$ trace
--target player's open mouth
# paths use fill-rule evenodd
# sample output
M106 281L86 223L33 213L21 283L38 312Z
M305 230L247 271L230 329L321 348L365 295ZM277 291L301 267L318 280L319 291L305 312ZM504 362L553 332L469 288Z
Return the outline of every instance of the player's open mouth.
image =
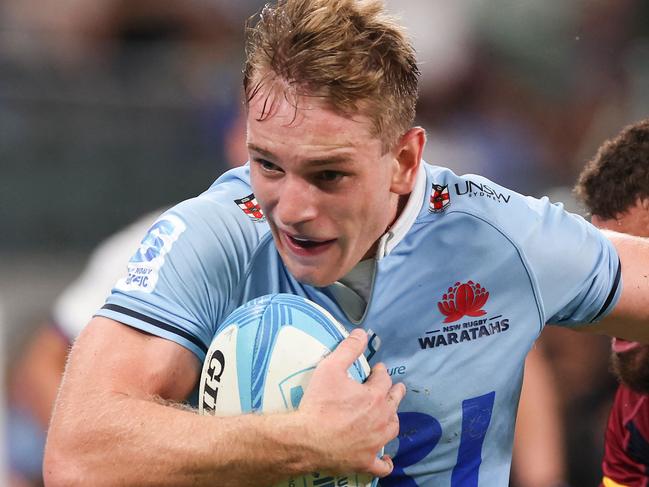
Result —
M303 256L313 256L327 250L335 241L335 239L325 240L319 240L311 239L301 236L293 236L283 232L284 240L288 248L295 254Z
M611 343L611 348L613 352L618 353L623 353L631 350L641 345L639 344L641 343L628 341L620 338L613 337Z

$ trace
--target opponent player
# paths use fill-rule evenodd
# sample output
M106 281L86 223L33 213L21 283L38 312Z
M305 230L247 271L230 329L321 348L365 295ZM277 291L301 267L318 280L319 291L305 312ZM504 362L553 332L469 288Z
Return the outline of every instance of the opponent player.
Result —
M385 17L381 3L373 0L287 0L266 9L250 32L244 77L250 166L225 173L206 193L178 205L158 219L129 263L129 272L74 345L52 420L45 459L46 482L52 485L105 484L134 485L271 485L278 480L316 470L368 472L385 478L381 485L507 485L514 423L524 357L545 323L575 326L633 339L649 340L649 294L645 269L649 261L649 244L642 239L611 234L611 241L585 221L544 200L521 197L478 176L458 177L449 170L420 163L425 137L422 128L412 127L417 89L417 70L414 52L396 23ZM327 308L349 328L371 328L381 342L370 379L361 386L347 377L346 369L365 347L366 333L358 329L318 366L297 412L274 415L248 415L226 418L202 417L168 404L186 398L195 386L207 345L223 317L249 299L272 292L289 292L307 297ZM401 432L386 448L389 456L376 458L377 450ZM386 365L400 382L392 385ZM623 266L626 286L619 286Z
M592 214L592 222L599 227L642 237L649 237L649 120L644 120L626 128L615 138L603 144L596 156L583 170L576 188L578 194ZM603 473L603 487L649 486L649 345L612 338L612 368L621 383L616 394L606 433L605 454L602 465Z

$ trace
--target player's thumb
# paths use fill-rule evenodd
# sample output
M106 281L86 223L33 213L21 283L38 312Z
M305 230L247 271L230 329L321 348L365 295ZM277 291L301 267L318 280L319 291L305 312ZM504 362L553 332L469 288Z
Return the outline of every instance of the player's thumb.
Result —
M384 456L375 458L374 463L372 466L370 473L374 476L382 478L387 476L393 471L394 465L391 457L387 455L382 455Z
M327 358L329 361L339 363L346 371L354 362L364 351L368 340L367 334L363 329L356 328L350 333L348 337L343 340Z

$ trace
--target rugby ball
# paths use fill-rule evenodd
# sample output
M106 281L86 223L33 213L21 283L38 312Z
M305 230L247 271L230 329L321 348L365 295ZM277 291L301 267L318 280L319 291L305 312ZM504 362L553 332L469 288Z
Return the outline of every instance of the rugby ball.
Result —
M199 389L199 410L200 414L225 416L253 412L265 413L290 411L296 409L318 362L331 352L348 334L344 327L328 312L318 305L302 297L288 294L273 294L258 298L242 306L229 315L216 333L208 350L202 371ZM379 480L363 474L354 474L335 476L322 473L313 473L302 477L287 479L276 487L332 487L337 486L360 487L375 487ZM362 383L369 376L370 368L365 358L361 355L348 370L349 376Z

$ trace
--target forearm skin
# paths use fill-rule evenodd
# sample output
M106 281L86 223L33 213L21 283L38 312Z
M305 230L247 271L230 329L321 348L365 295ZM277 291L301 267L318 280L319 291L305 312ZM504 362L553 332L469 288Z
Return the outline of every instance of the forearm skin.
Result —
M106 393L85 402L82 408L67 408L62 397L49 435L44 472L46 486L72 486L77 485L118 486L256 486L271 485L283 479L310 471L314 468L309 459L312 455L299 421L299 414L249 415L225 418L199 416L195 413L146 400Z

